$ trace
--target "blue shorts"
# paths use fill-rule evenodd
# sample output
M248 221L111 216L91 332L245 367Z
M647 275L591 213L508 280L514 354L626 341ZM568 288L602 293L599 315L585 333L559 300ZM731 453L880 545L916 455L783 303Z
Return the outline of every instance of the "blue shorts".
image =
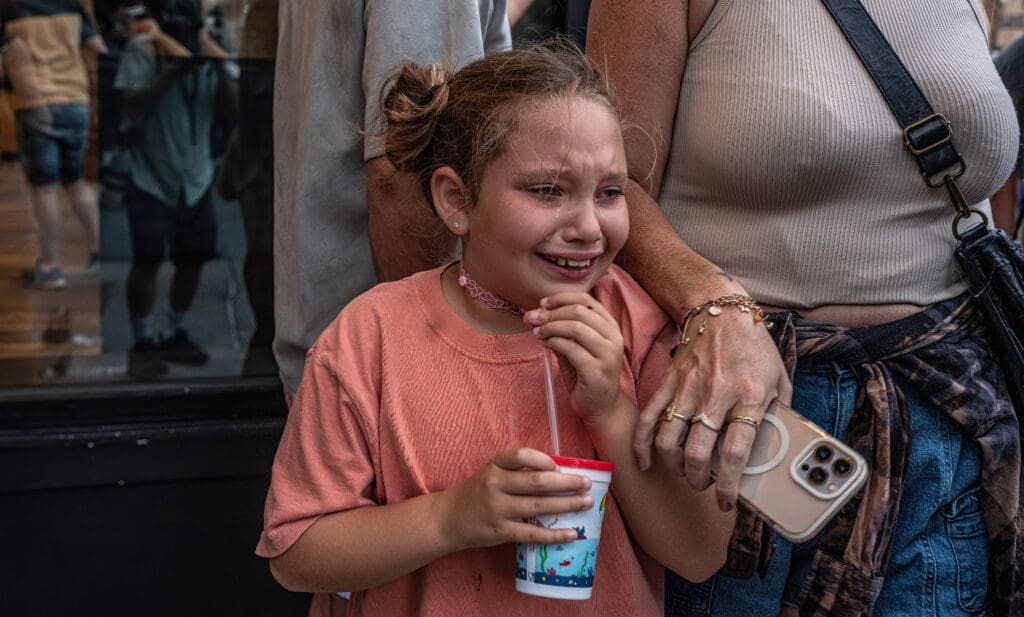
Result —
M169 258L174 265L202 263L215 258L217 237L215 214L211 196L212 186L193 206L187 206L181 201L175 204L167 204L130 183L124 198L129 218L129 225L133 255L133 265L157 265Z
M51 105L20 110L16 111L16 140L29 183L36 186L50 185L60 181L68 185L83 178L89 119L88 107L81 105Z
M949 418L945 412L930 405L906 381L893 377L905 396L911 421L912 446L890 558L883 586L873 612L884 617L925 616L943 617L986 614L988 544L979 501L980 450ZM668 571L666 583L666 617L706 615L745 617L776 614L781 604L796 605L798 593L809 570L818 539L795 545L775 536L775 549L765 578L735 579L719 574L700 584L690 583ZM855 404L858 383L852 371L831 363L819 364L800 361L794 380L793 407L821 427L843 438Z

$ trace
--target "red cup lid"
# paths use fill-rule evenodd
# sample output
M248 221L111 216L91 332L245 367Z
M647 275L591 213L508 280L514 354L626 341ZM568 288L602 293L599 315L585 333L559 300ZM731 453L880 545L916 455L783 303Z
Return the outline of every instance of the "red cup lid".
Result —
M551 458L555 461L558 466L573 467L588 469L599 471L613 472L615 466L613 462L601 461L597 460L558 456L551 455Z

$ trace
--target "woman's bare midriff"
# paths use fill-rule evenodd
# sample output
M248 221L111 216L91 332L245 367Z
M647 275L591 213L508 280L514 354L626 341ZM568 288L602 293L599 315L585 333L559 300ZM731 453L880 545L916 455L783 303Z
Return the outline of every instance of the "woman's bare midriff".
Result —
M887 305L826 305L810 309L798 309L761 305L766 312L786 310L793 310L805 317L812 320L837 324L848 327L860 327L877 325L897 320L906 317L923 309L924 307L911 304L889 304Z

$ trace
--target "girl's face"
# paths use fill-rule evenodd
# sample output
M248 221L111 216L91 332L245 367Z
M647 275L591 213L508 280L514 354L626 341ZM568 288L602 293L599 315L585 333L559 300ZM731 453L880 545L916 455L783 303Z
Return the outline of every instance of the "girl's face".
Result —
M505 153L490 162L483 171L476 203L461 212L465 219L463 257L466 273L483 287L529 310L537 306L543 297L562 291L589 291L608 268L627 239L629 221L624 194L627 180L627 166L619 122L603 104L583 98L550 101L528 114L520 129L510 136Z

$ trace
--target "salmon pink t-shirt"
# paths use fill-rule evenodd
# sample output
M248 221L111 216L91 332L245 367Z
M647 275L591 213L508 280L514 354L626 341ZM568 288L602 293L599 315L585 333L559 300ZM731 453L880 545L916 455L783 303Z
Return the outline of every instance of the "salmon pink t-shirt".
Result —
M349 509L388 504L446 489L466 479L503 449L523 446L551 452L540 343L530 332L508 335L481 334L452 311L441 290L441 267L394 283L381 284L351 302L325 331L308 354L305 370L275 460L265 514L265 526L256 553L267 558L283 554L320 516ZM657 616L663 615L663 569L631 542L613 496L609 494L596 566L593 596L587 601L552 600L515 592L516 557L513 544L455 552L388 583L352 594L349 614L375 617L428 616ZM668 351L676 333L667 316L625 272L613 265L592 292L619 323L626 346L619 384L628 397L643 401L653 391L670 360ZM571 409L567 390L555 372L562 456L598 458L586 431ZM390 534L416 534L416 529L392 529Z

